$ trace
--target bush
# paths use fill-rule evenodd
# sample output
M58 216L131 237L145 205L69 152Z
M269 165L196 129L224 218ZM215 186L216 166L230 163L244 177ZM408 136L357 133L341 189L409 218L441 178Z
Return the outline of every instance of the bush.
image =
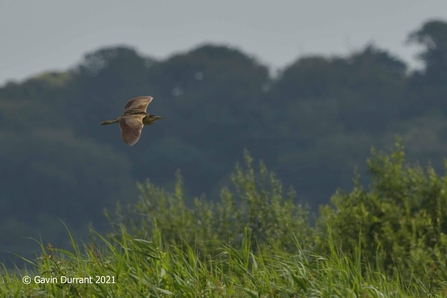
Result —
M222 188L219 199L213 202L197 198L193 202L193 208L189 208L185 202L182 178L178 173L174 192L170 193L158 188L148 181L138 185L141 193L139 202L124 209L120 205L112 220L112 214L107 213L110 219L120 227L124 226L131 235L145 239L152 239L154 229L157 228L169 243L178 244L186 244L202 251L210 252L220 241L232 246L241 244L245 227L249 229L253 247L268 245L284 250L291 250L296 249L296 242L303 246L309 246L311 232L308 222L309 209L293 203L294 195L293 190L285 194L282 185L275 175L267 170L265 165L261 162L257 172L252 165L253 161L249 154L245 151L245 168L237 164L232 175L232 187L226 187Z
M319 236L316 241L320 250L328 251L328 226L334 240L344 252L353 257L357 247L361 249L363 259L369 263L383 265L388 273L395 274L400 269L403 277L409 277L415 275L426 279L427 285L446 279L447 231L447 177L438 175L430 165L425 170L418 165L412 166L406 163L402 142L398 141L394 150L390 156L372 149L372 156L367 162L372 178L370 186L366 189L359 183L361 178L357 178L355 188L349 193L339 191L332 197L330 205L320 208L321 215L318 221Z

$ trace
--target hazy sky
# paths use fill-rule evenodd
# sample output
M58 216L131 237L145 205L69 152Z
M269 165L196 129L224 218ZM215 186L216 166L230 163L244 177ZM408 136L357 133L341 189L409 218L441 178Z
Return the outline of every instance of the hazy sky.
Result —
M83 0L70 1L54 0L29 1L19 0L0 0L0 86L10 79L21 80L42 71L65 69L79 62L84 54L105 46L124 44L134 46L140 53L158 58L164 58L176 52L186 51L201 43L212 42L229 44L257 57L260 61L274 68L282 67L301 56L309 54L346 54L360 48L371 41L401 57L415 66L414 56L419 48L404 44L409 32L419 28L426 20L435 18L447 20L447 0L378 0L372 1L350 0L312 0L307 1L295 0L256 1L230 0L222 1L200 0L129 1Z

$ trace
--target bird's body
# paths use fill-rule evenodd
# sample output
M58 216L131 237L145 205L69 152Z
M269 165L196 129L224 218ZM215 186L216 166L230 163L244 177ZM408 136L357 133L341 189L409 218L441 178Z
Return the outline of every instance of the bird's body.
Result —
M139 138L140 138L142 129L144 125L150 125L154 122L158 120L163 118L159 116L153 115L146 113L147 107L149 105L153 98L149 96L142 96L129 100L124 108L123 115L118 117L113 120L107 120L99 124L102 125L111 124L119 122L121 131L121 135L123 140L127 145L131 146L138 142Z

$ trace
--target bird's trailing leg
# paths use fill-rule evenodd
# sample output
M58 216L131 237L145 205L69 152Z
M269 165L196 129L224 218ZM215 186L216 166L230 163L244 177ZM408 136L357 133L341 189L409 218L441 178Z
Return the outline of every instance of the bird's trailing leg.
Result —
M102 125L113 124L119 122L121 118L121 117L122 116L118 117L113 120L106 120L99 124Z

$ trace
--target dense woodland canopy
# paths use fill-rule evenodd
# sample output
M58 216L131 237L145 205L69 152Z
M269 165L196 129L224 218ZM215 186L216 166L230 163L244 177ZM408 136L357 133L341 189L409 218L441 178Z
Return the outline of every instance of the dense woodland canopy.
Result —
M77 66L62 72L47 72L19 83L10 82L0 88L0 202L0 235L3 240L0 251L16 251L25 243L18 237L31 236L55 241L66 234L59 218L73 230L81 229L90 223L101 229L103 208L112 208L118 200L123 204L136 201L138 194L135 183L147 179L158 186L173 187L176 172L179 168L185 180L185 188L190 198L204 194L209 201L217 197L219 188L228 182L235 162L242 159L244 147L254 158L261 159L288 185L296 190L298 199L309 204L315 210L319 204L327 203L336 188L351 188L354 169L362 173L371 148L389 148L398 134L402 137L411 161L431 161L435 169L441 170L447 149L447 25L446 21L428 21L408 36L408 41L423 45L419 58L425 64L422 70L408 71L406 64L395 55L372 44L346 57L302 56L281 71L279 76L273 78L266 65L233 47L205 44L161 61L141 54L132 48L124 46L103 48L87 54ZM99 122L118 116L127 100L137 95L150 95L155 97L147 111L168 118L144 129L140 140L133 148L122 144L118 125L99 127Z

